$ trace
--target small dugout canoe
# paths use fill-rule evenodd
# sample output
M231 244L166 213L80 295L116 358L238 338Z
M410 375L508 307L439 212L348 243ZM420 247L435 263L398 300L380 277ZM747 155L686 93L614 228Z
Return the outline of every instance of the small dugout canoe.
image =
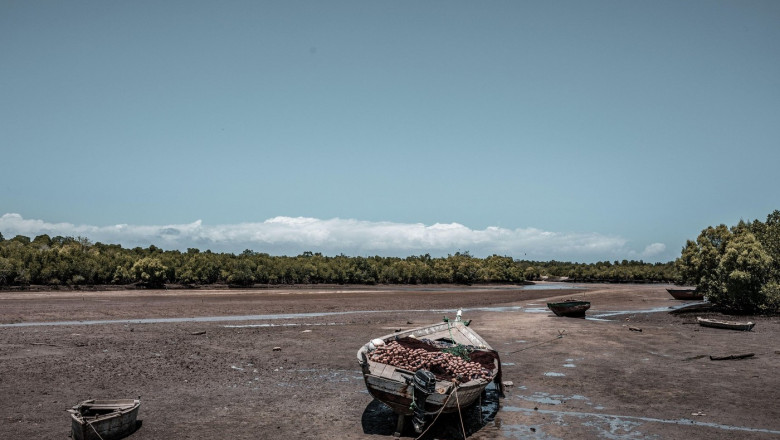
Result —
M726 329L742 331L751 331L756 324L752 322L746 322L728 321L712 319L697 317L697 320L700 325L706 327Z

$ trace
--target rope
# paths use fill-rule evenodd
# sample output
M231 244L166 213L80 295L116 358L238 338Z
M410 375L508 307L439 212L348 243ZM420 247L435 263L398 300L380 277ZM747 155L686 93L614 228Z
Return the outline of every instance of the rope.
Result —
M456 402L461 425L463 434L463 439L465 440L466 439L465 426L463 422L459 400L458 396L456 391Z
M433 420L428 426L415 440L417 440L421 439L430 428L434 425L436 421L443 411L443 410L446 406L446 405L452 396L452 394L456 394L456 399L457 397L457 386L456 386L452 393L450 393Z
M103 440L99 433L94 427L91 422L87 421L86 422L92 429L98 437L101 440Z
M539 343L534 345L523 348L518 350L507 352L504 354L511 354L524 351L528 349L536 347L545 344L561 339L566 335L566 330L559 330L559 334L555 338L545 341Z
M450 340L454 341L452 342L454 343L455 341L453 336L451 332L451 330L450 321L448 320L445 322L447 323L448 331L450 336Z

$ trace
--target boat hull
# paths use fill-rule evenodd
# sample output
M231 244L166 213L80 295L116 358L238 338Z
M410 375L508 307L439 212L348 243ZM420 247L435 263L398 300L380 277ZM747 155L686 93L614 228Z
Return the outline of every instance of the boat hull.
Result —
M724 321L697 317L697 321L701 326L724 329L743 331L751 331L755 324L756 323L750 322L746 322Z
M413 415L411 407L413 390L411 386L397 381L368 374L364 374L365 383L370 395L390 407L398 415ZM425 412L432 415L440 412L445 413L450 413L469 406L475 402L489 383L488 381L480 380L479 383L459 387L453 391L450 387L445 388L437 386L437 392L430 395L425 402Z
M369 355L371 342L358 349L357 358L361 367L366 387L371 396L390 407L395 413L404 416L413 414L412 406L414 387L407 381L414 376L415 372L370 360ZM491 381L481 378L457 385L453 381L436 380L435 391L427 397L424 410L426 414L451 413L475 403ZM432 339L443 338L455 340L454 342L488 351L493 350L477 333L470 329L462 321L456 321L417 328L384 336L378 339L388 342L409 336ZM492 371L492 380L499 380L500 362L496 356Z
M73 440L118 440L131 434L137 429L137 415L140 405L140 400L134 399L121 399L117 400L88 400L80 403L69 410L71 417L71 436Z
M566 317L584 317L586 312L590 307L590 302L586 301L565 301L567 302L551 303L547 303L548 308L557 316Z
M667 289L668 293L675 299L680 300L703 300L703 294L699 292L695 289L687 289L679 288L677 289L671 288Z

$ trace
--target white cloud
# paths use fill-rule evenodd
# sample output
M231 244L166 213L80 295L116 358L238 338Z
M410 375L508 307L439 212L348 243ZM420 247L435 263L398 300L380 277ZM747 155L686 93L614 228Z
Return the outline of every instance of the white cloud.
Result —
M416 223L373 222L338 218L325 220L301 217L274 217L263 222L220 225L205 225L199 220L186 224L173 224L152 226L123 224L108 226L76 225L69 223L49 223L42 220L25 219L19 214L9 213L0 217L0 231L7 239L19 234L33 238L38 235L85 237L95 242L113 243L128 247L156 245L161 248L185 250L189 247L224 252L240 252L246 249L277 255L296 255L306 251L321 252L327 255L375 255L403 257L427 253L436 256L468 251L474 256L483 257L495 254L530 260L590 261L621 259L637 255L651 257L661 255L667 247L661 243L653 243L639 253L626 247L628 242L625 238L594 233L567 233L546 231L534 228L509 229L492 226L482 230L472 229L457 223L438 223L431 225Z
M663 253L666 249L666 245L662 243L653 243L645 247L642 253L643 256L647 257L651 257L659 255Z

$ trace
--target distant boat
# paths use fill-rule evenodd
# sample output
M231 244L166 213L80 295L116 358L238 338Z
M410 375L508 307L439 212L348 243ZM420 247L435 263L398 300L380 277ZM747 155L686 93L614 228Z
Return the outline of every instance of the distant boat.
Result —
M137 399L120 399L118 400L85 400L67 411L71 414L71 436L73 440L116 440L126 437L135 431L137 427L137 414L141 402Z
M751 322L747 322L725 321L721 320L709 319L697 317L697 321L701 326L726 329L745 331L750 331L754 327L755 323Z
M680 300L703 300L703 295L700 291L699 293L696 288L670 288L666 289L675 299Z
M587 301L564 301L566 302L547 303L548 308L553 311L554 315L565 317L584 317L586 312L590 307L591 303Z

